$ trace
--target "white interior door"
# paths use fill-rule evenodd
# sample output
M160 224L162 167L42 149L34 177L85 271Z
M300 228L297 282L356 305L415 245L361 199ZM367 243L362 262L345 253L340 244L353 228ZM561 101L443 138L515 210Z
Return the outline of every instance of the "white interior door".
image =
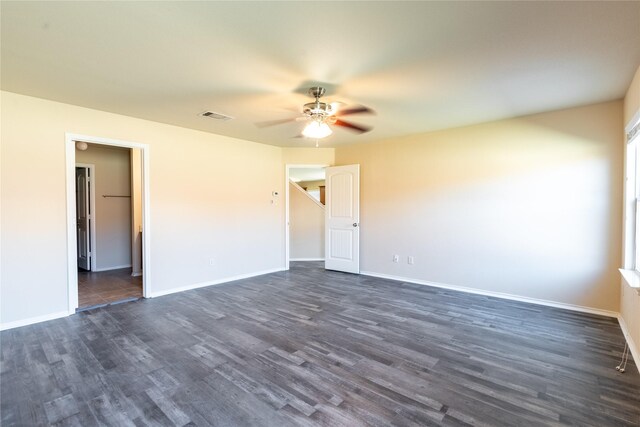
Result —
M77 235L77 259L78 267L87 270L91 270L90 253L90 226L91 214L90 210L89 169L85 167L76 167L76 215L77 223L76 227Z
M359 164L326 168L325 221L325 269L334 270L358 274L360 272L359 265L359 237L360 233L359 220Z

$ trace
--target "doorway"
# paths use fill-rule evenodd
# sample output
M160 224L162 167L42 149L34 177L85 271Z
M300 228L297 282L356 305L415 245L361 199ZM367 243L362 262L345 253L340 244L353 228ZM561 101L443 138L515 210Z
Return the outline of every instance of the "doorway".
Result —
M133 225L135 213L141 211L140 198L135 196L141 192L133 183L141 184L139 179L134 179L134 175L141 173L141 165L135 162L135 149L99 144L87 143L83 141L76 144L76 160L84 163L76 163L76 221L78 276L78 310L86 309L119 302L135 300L142 297L142 281L140 277L140 266L133 263L141 258L141 254L136 253L139 249L135 244L136 236Z
M325 187L324 182L326 165L286 165L285 199L286 209L286 222L285 265L288 270L291 262L324 261L324 247Z
M324 165L286 165L285 202L285 269L289 270L291 261L323 261L325 269L358 274L360 273L360 168L358 164L350 165L329 167ZM322 257L304 258L300 259L294 250L295 214L292 204L294 191L299 190L304 191L307 186L304 179L318 178L323 177L322 188L318 193L318 199L322 198L322 218L321 225L313 221L305 221L305 226L310 228L316 236L319 230L321 234L320 238L322 250L318 252ZM313 176L313 172L318 172L323 175Z
M76 228L77 258L78 268L89 271L96 269L94 260L95 228L94 214L95 210L95 180L91 178L95 177L95 164L76 163L75 171L76 209Z
M70 314L80 310L147 297L150 293L149 286L149 209L148 170L149 146L143 144L68 134L66 140L67 169L68 263L68 301Z

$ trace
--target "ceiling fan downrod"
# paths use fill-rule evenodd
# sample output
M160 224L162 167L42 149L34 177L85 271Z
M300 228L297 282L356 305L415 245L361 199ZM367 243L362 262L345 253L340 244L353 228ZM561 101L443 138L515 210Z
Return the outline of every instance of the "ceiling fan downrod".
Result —
M308 91L309 95L316 98L316 101L318 101L320 97L321 97L326 93L325 88L321 87L311 87Z

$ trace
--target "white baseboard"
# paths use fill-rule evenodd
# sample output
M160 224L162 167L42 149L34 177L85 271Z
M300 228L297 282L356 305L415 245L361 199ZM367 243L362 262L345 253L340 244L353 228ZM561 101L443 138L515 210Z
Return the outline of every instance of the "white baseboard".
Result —
M621 329L629 347L635 363L640 371L640 349L633 339L627 327L626 323L624 319L621 315L618 315L618 321L620 325Z
M15 321L11 322L5 323L0 324L0 331L2 331L15 328L29 325L42 322L60 318L65 317L69 315L69 311L62 311L58 312L49 314Z
M325 261L325 258L290 258L290 262L301 261Z
M404 277L396 276L373 272L368 272L362 271L361 274L364 275L423 285L453 290L463 292L523 302L581 312L599 315L607 317L619 318L619 313L595 308L557 302L553 301L520 296L511 294L483 290L453 285L439 283Z
M97 268L91 271L96 272L100 272L114 270L119 269L130 268L133 266L130 264L126 265L114 266L109 267L99 268Z
M150 297L153 298L194 289L221 284L234 281L253 277L277 272L284 271L285 268L279 267L272 269L266 270L245 274L238 275L212 281L203 282L156 292L151 293Z
M157 297L170 294L203 287L221 284L233 281L262 275L281 271L285 271L283 267L272 269L246 274L239 275L208 282L204 282L177 288L152 293L150 297ZM0 331L16 328L59 318L66 317L75 313L75 309L73 312L65 311L53 313L49 314L0 324Z

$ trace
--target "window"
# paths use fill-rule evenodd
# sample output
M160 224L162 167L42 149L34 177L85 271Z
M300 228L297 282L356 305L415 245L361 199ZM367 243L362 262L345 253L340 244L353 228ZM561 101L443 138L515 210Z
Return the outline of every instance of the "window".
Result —
M625 203L624 246L625 250L624 263L624 269L629 270L634 270L640 274L640 117L636 117L635 121L631 121L636 125L628 127L626 132L627 141L626 164L625 191Z
M640 295L640 113L639 111L626 129L626 139L627 139L625 176L624 239L624 264L620 271L625 282Z
M633 155L632 158L634 162L633 172L634 172L633 176L628 178L628 185L632 186L633 191L631 204L634 211L634 227L632 251L633 251L633 267L636 271L640 270L640 251L638 247L638 242L640 242L640 150L638 146L638 138L635 138L629 142L629 149L633 151Z

